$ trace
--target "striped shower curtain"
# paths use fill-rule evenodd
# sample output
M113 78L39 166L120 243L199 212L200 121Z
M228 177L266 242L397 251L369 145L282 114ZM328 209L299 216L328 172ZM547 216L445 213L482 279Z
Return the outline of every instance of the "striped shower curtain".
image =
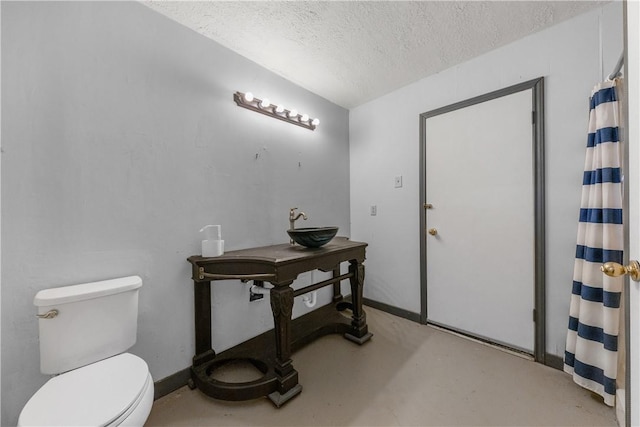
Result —
M578 229L569 322L564 363L564 371L572 375L576 383L602 396L607 405L614 406L615 400L618 354L619 313L623 279L605 276L600 269L601 264L610 261L623 263L623 249L621 147L619 136L620 111L618 103L617 80L602 82L594 88L590 101L589 123L581 205Z

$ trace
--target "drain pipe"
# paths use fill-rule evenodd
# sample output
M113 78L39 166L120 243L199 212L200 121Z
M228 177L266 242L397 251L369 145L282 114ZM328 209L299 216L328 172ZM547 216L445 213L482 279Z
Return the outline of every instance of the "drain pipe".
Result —
M311 308L315 306L317 301L317 291L312 291L312 292L305 294L302 296L302 300L306 307ZM310 273L310 283L314 283L314 272L313 269Z
M317 291L312 291L312 292L305 294L302 296L302 300L307 307L311 308L315 306L317 301Z

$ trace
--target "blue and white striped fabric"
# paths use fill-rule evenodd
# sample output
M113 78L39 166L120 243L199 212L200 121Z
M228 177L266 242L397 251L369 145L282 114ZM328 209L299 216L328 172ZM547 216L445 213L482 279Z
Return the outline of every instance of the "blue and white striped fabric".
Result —
M564 371L572 375L576 383L602 396L607 405L613 406L615 402L616 383L618 362L618 341L621 293L623 284L623 277L616 278L605 276L599 268L604 262L613 261L622 264L624 244L622 202L621 144L619 140L619 110L617 89L615 80L601 83L594 88L590 101L589 128L575 260L569 322L564 363Z

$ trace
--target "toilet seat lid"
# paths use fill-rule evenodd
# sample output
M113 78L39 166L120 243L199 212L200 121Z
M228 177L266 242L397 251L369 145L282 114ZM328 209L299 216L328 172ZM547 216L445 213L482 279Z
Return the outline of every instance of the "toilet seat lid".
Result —
M146 362L132 354L124 353L54 377L44 384L28 402L20 415L19 425L58 426L104 426L111 423L131 407L143 391L149 374Z

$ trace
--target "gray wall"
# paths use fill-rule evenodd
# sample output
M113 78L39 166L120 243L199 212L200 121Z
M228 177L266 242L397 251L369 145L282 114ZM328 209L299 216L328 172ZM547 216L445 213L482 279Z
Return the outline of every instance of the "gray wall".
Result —
M21 408L47 377L39 373L38 334L33 297L39 289L135 274L144 278L140 299L138 341L131 351L147 360L155 381L188 367L194 350L192 285L186 256L200 253L198 229L207 224L221 224L227 250L287 242L288 208L298 206L311 216L305 225L338 225L341 235L349 235L349 164L347 111L297 86L139 4L128 2L2 2L2 250L2 425L15 424ZM268 302L249 303L247 286L238 282L220 282L213 285L214 321L214 348L220 351L272 326ZM236 90L252 92L320 118L321 125L314 132L237 107L231 97ZM306 310L296 298L297 315Z

